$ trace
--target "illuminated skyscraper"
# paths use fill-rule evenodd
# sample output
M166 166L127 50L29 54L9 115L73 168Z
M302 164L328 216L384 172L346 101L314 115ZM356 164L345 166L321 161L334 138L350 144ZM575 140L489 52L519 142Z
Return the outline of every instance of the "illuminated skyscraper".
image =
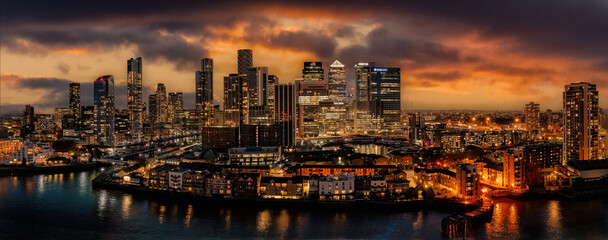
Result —
M376 63L370 62L368 63L358 63L355 65L356 73L356 84L355 101L371 101L371 90L370 86L371 82L371 70Z
M209 58L201 59L201 71L196 71L195 77L196 97L196 110L199 117L199 122L204 126L209 126L211 122L213 109L213 59Z
M96 125L97 144L108 146L113 146L114 121L114 116L115 112L114 103L114 80L113 75L105 75L96 79L94 83L94 101Z
M168 122L171 123L181 122L184 116L183 101L183 93L181 92L171 92L170 94L169 92L168 102L169 100L168 109L169 107L168 116Z
M160 82L157 86L156 94L157 100L158 113L157 114L158 118L158 122L163 123L169 122L168 121L168 105L169 105L166 88L164 84Z
M253 64L253 59L252 50L248 49L242 49L238 50L238 75L247 74L249 69L252 68Z
M297 101L298 115L298 137L315 137L319 136L320 130L320 102L328 100L327 90L328 92L328 86L326 81L312 81L296 80Z
M323 81L324 79L324 71L322 66L322 62L304 62L304 67L302 71L303 80L306 81Z
M268 88L271 87L268 83L268 67L256 67L254 68L249 68L247 73L247 77L248 81L247 84L249 92L249 102L250 106L267 106L267 100Z
M524 112L525 118L525 122L528 130L536 130L540 129L540 104L537 104L533 102L531 102L527 104L526 103Z
M586 82L574 83L565 86L565 90L563 94L564 122L563 126L564 140L564 158L566 162L581 160L597 160L599 152L599 95L595 84L591 84Z
M80 83L76 82L72 82L69 86L69 106L77 122L79 122L81 118L81 102L80 87Z
M328 77L329 93L329 100L336 102L344 102L347 96L346 91L346 81L345 66L337 60L330 65Z
M383 124L382 130L392 132L397 131L401 129L401 85L400 68L373 67L371 73L371 82L369 86L371 94L371 100L380 102L382 111Z
M247 78L245 75L231 74L228 76L224 77L224 104L225 120L225 124L231 126L237 126L241 124L248 124L249 118L249 100L248 96L249 92L247 85Z
M151 94L149 95L148 104L148 115L149 121L151 125L155 125L158 121L158 102L157 95L155 94Z
M283 143L282 144L283 147L293 147L295 143L296 110L296 97L295 86L292 84L277 84L274 88L275 97L274 104L274 118L277 124L281 124L283 137L282 138Z
M127 101L128 117L130 128L130 132L138 138L143 134L143 114L142 114L144 106L143 98L142 83L142 57L132 58L127 61Z

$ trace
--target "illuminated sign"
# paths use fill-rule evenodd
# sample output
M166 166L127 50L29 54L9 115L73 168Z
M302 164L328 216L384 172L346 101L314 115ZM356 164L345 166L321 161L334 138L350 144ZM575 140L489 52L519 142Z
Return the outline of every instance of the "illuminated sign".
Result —
M386 72L389 70L386 68L373 68L373 71L376 72Z

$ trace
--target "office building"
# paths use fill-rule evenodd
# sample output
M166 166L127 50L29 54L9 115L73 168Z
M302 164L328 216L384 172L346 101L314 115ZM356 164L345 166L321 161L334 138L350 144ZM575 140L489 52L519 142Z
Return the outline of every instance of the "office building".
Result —
M213 109L213 59L209 58L201 59L201 70L195 72L195 87L196 91L195 102L197 113L199 118L199 122L204 126L208 126L211 124Z
M345 102L347 97L346 86L346 79L345 66L337 60L330 65L328 76L329 96L329 100L336 102Z
M366 63L359 63L355 64L356 78L355 101L371 101L372 97L370 85L371 83L371 73L372 69L375 64L374 62L370 62Z
M239 131L238 127L232 127L215 126L211 127L202 127L202 138L201 143L202 148L208 150L225 151L233 147L238 147L239 143Z
M528 130L536 130L540 129L540 104L537 104L533 102L531 102L527 104L526 103L524 113L526 126Z
M296 111L296 92L294 84L277 84L274 91L275 95L274 114L274 118L276 123L282 126L282 132L283 134L282 139L283 141L281 145L285 147L293 147L295 143Z
M283 142L282 137L282 125L278 124L268 125L240 125L240 147L259 146L281 146Z
M80 87L80 83L76 82L71 82L69 85L69 106L71 110L72 113L76 119L76 121L79 121L81 117L81 100Z
M328 86L326 81L310 81L296 80L298 110L298 137L315 137L319 136L320 127L320 123L319 119L320 115L320 102L328 100Z
M132 58L127 61L127 107L129 114L129 122L131 134L133 134L138 139L142 136L143 132L143 111L144 107L143 90L142 57Z
M114 121L115 108L114 107L114 79L113 75L104 75L96 79L94 83L94 101L95 113L96 127L97 143L101 145L109 146L113 145Z
M563 127L564 141L563 139L564 161L567 162L581 160L597 160L600 146L599 139L599 95L595 84L584 82L579 83L573 83L565 86L565 90L563 94Z
M322 62L304 62L304 67L302 71L303 80L306 81L323 81L324 79L324 70L322 66Z
M401 121L401 81L400 68L373 67L371 73L371 82L369 86L371 89L371 101L378 101L381 103L383 123L382 130L386 132L399 132L402 128L400 123Z

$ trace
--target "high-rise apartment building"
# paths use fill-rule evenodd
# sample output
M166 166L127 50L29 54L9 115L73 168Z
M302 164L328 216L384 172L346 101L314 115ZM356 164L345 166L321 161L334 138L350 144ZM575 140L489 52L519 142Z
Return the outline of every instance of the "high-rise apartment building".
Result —
M150 94L148 100L148 117L150 124L154 126L155 124L159 122L158 109L158 99L156 94Z
M77 122L79 122L81 118L81 102L80 87L80 83L76 82L73 82L69 84L69 106Z
M169 92L169 97L168 102L169 100L168 109L169 107L168 116L168 122L171 123L175 123L180 122L182 121L184 116L183 102L183 93L181 92L171 92L170 94Z
M302 71L303 80L306 81L323 81L324 79L324 71L322 66L322 62L304 62L304 67Z
M241 124L248 124L249 118L249 97L248 99L249 91L247 85L247 79L246 75L231 74L228 76L224 77L224 106L225 120L225 124L229 126L237 126Z
M328 77L329 93L329 100L336 102L345 102L347 94L346 91L346 79L345 66L337 60L330 65Z
M525 122L528 130L536 130L540 129L540 104L534 103L535 102L531 102L527 104L526 103L524 112L525 118Z
M255 67L253 68L249 68L247 74L247 80L248 78L247 84L249 92L249 102L250 106L267 106L267 99L268 88L273 86L269 86L268 81L268 67Z
M248 49L242 49L238 50L238 75L247 74L249 69L252 68L253 64L253 59L252 50Z
M143 133L143 111L144 105L143 94L142 61L142 57L132 58L127 61L127 103L128 117L130 128L130 133L139 138Z
M158 119L157 117L158 122L163 123L169 122L168 121L168 105L169 105L167 93L165 85L163 83L159 83L157 86L156 94L157 100L157 108L158 106L157 115Z
M565 90L563 94L563 129L564 139L563 143L564 159L567 162L581 160L597 160L599 152L599 95L595 84L584 82L574 83L565 86Z
M113 75L104 75L96 79L94 83L94 100L95 114L96 126L97 144L109 146L113 145L114 121L115 108L114 107L114 79Z
M199 119L200 124L203 126L209 126L211 122L212 118L213 108L213 59L209 58L201 59L201 70L195 73L196 104L196 109Z

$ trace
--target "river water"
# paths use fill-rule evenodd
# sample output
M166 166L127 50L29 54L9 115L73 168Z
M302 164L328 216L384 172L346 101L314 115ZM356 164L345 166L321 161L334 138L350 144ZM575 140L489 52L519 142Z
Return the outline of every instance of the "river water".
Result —
M231 206L216 206L190 201L154 198L101 189L93 189L90 182L98 172L73 173L16 177L0 177L0 239L165 239L220 238L277 238L281 239L316 238L399 239L441 239L440 229L441 219L450 213L436 211L401 212L385 210L381 211L366 209L338 209ZM500 198L496 203L494 216L491 222L474 228L472 238L481 239L608 239L608 199L599 199L579 201L535 200L520 201Z

